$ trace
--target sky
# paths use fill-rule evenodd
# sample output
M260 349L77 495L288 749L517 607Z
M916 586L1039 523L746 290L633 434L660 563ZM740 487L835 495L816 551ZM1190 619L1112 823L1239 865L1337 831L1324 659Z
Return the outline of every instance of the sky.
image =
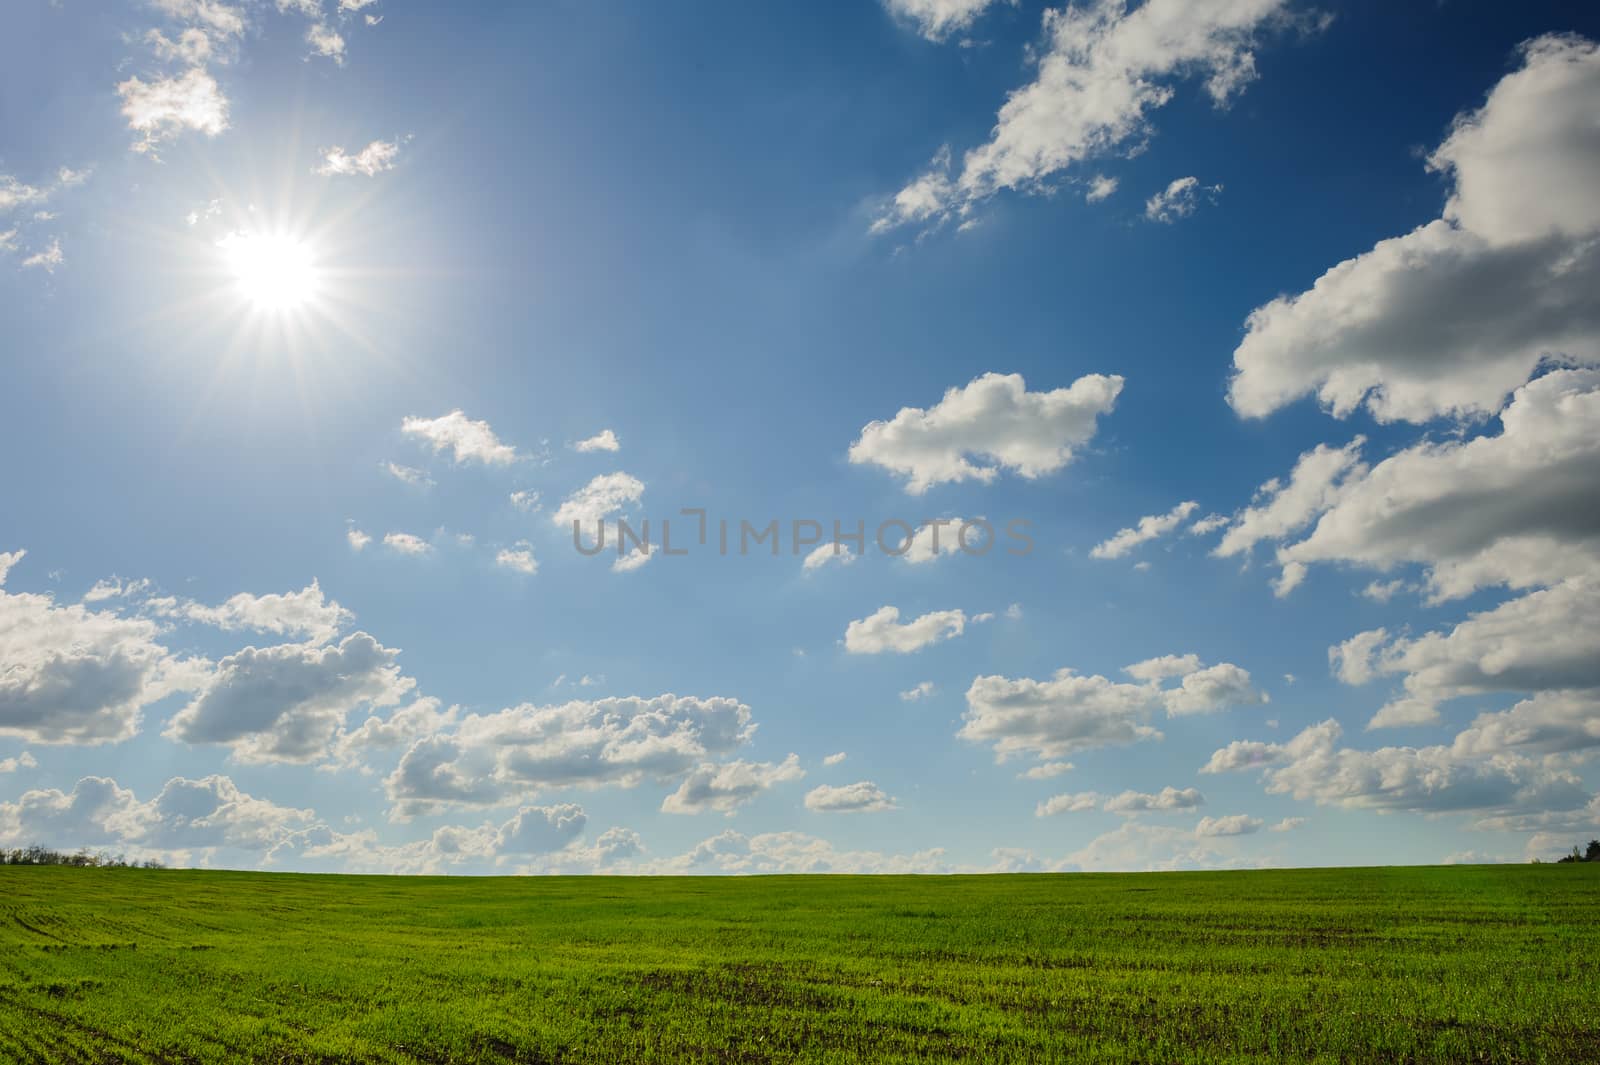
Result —
M1038 2L883 0L814 4L409 4L399 0L30 0L8 7L0 65L0 846L84 847L185 866L449 874L1086 871L1549 860L1600 832L1600 13L1566 3Z

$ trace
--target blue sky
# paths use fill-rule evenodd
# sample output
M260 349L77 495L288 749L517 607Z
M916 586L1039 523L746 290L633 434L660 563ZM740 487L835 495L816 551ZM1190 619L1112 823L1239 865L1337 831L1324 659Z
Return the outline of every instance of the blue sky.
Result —
M417 5L329 0L22 4L0 46L0 313L5 321L0 589L0 842L100 847L186 864L444 872L1092 869L1504 860L1557 855L1600 829L1597 491L1600 183L1600 19L1565 5L1084 4L926 0L817 5ZM1027 522L1031 552L952 553L910 562L870 542L883 521ZM682 556L583 557L561 516L692 533L682 508L704 509L714 534ZM797 519L869 530L860 557L807 566L791 537ZM715 522L781 523L780 554L715 551Z

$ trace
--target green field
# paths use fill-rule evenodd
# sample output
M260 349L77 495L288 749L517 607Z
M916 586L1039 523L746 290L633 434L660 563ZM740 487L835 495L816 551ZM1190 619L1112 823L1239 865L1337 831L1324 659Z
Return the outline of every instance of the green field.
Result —
M397 878L114 869L0 868L0 1061L601 1062L1113 1061L1600 1062L1600 865L1532 866L1055 876L688 878Z

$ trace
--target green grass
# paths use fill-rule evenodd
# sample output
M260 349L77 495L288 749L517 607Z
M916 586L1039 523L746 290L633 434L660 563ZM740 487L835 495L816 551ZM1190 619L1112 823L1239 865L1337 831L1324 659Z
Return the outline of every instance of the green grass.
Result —
M0 867L0 1062L765 1062L958 1061L977 1062L1600 1062L1600 865L1059 876L690 878L401 878Z

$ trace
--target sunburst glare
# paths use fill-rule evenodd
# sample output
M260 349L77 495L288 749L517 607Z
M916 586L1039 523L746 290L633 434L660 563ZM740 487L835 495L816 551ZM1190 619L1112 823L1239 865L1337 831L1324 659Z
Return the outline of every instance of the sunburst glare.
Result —
M293 310L303 306L316 295L319 277L313 248L306 242L286 234L242 231L231 233L217 243L240 294L258 309L276 311Z

